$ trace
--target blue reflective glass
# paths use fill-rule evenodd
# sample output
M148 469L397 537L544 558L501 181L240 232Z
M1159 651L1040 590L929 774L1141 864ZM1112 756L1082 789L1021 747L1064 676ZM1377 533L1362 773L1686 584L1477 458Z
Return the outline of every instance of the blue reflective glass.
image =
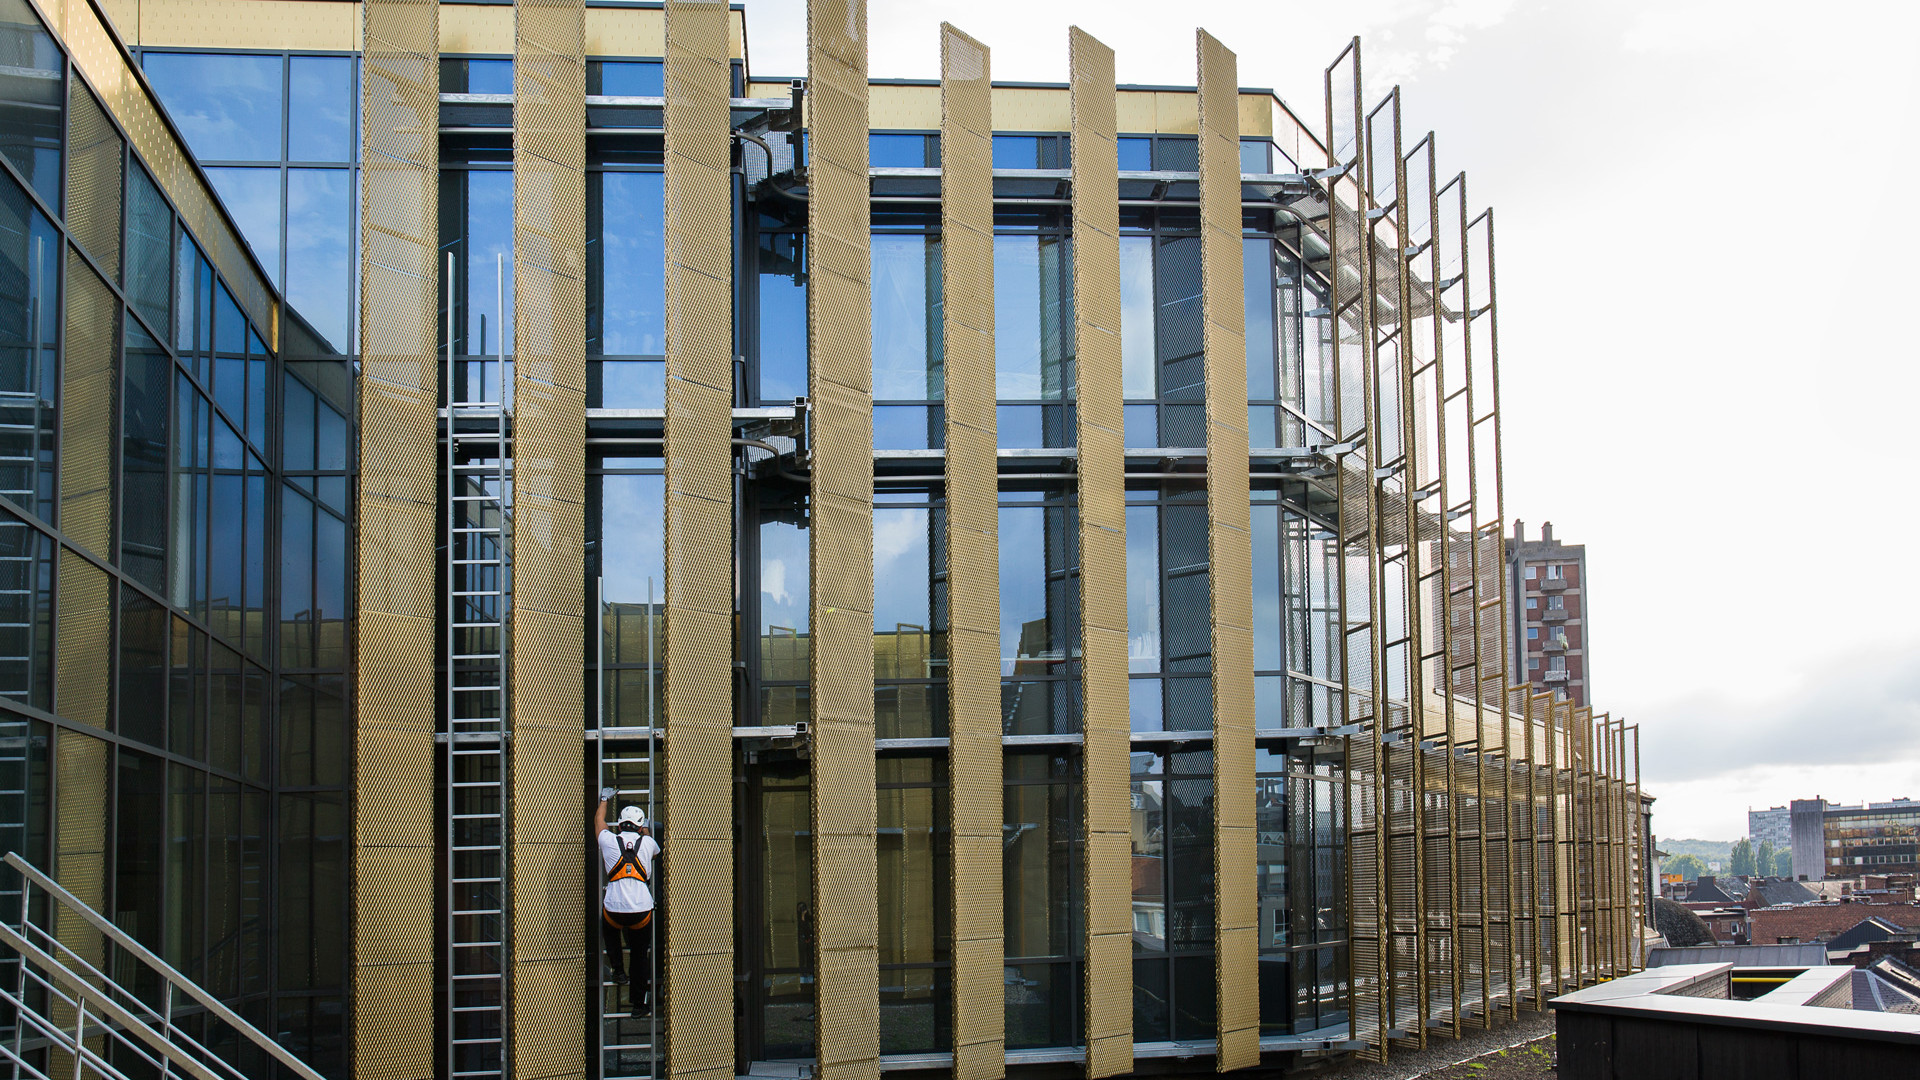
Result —
M346 162L353 159L352 123L354 98L352 58L298 56L290 58L289 81L289 112L294 121L288 131L288 158L293 161Z
M758 362L759 400L766 402L789 402L808 393L806 283L803 267L805 238L796 233L762 233L758 253Z
M1063 325L1066 316L1063 271L1066 247L1062 241L1048 237L1009 235L994 238L995 301L996 395L1001 400L1058 400L1062 393Z
M995 134L992 139L992 167L998 169L1036 169L1039 155L1039 138L1035 136L1005 135Z
M162 103L199 161L279 161L282 147L283 62L280 56L147 52L141 64Z
M1160 566L1158 525L1159 507L1150 505L1134 505L1126 507L1126 556L1129 672L1152 673L1161 671Z
M664 351L664 175L657 172L599 172L589 176L590 220L599 227L589 231L588 275L600 274L600 288L589 290L588 354L660 356Z
M513 94L513 63L511 59L471 59L441 58L442 93Z
M588 93L593 95L655 97L664 95L664 65L658 61L588 61Z
M938 449L944 446L943 410L937 406L882 406L873 407L874 449L879 450L907 450Z
M884 635L935 632L932 592L931 535L932 510L925 508L877 507L873 514L874 588L874 631L876 638L876 661L882 652L880 638ZM922 670L877 671L879 677L925 677L929 672ZM924 647L919 654L928 655Z
M1162 691L1162 680L1155 678L1135 678L1129 680L1129 730L1136 732L1150 732L1164 730Z
M264 654L265 566L266 555L265 528L266 497L265 492L266 476L258 461L252 461L256 470L245 477L245 533L243 541L244 573L243 607L250 616L244 620L243 638L247 651L257 655Z
M657 474L608 474L600 477L601 494L599 535L603 596L606 603L645 604L650 598L657 603L664 597L664 547L663 516L664 476Z
M1122 137L1116 140L1117 148L1118 168L1123 171L1149 171L1152 167L1152 139L1143 137Z
M513 173L477 170L452 174L455 198L464 199L463 234L456 251L456 274L465 276L465 318L460 353L472 356L492 356L501 347L500 336L504 333L506 353L511 354L513 347ZM485 384L469 386L468 400L493 400L482 395L484 387L496 385L500 374L490 371ZM506 310L500 310L502 297Z
M1251 506L1252 592L1254 667L1260 671L1284 670L1284 609L1282 596L1281 563L1282 509L1275 503L1256 503Z
M216 284L215 341L216 350L222 355L245 356L249 328L224 282Z
M282 468L287 471L306 471L314 468L315 397L305 384L290 376L284 380L283 441Z
M237 424L243 424L246 405L246 362L243 356L230 356L222 355L216 358L214 388L215 400L230 419Z
M1247 385L1249 400L1272 400L1276 393L1276 358L1275 345L1273 259L1271 242L1265 239L1243 239L1243 282L1245 310Z
M920 168L929 166L926 136L917 134L901 134L875 133L869 135L869 163L872 168Z
M345 525L343 519L326 513L316 513L314 552L315 602L315 622L325 620L337 623L346 616L345 587L347 552ZM337 666L344 660L338 653L338 645L327 646L327 637L318 641L320 652L316 659L316 666Z
M0 150L50 207L61 207L61 147L64 107L64 55L24 0L10 0L0 12L0 19L7 27L5 56L9 75L0 88Z
M243 477L236 474L217 474L212 477L211 516L216 525L210 534L208 599L215 614L214 630L224 636L233 636L234 628L225 615L241 606L243 582Z
M14 426L7 458L0 460L0 491L33 512L52 518L55 384L59 338L58 282L61 278L61 242L51 223L32 207L26 191L0 176L0 314L0 390L9 399L8 420ZM38 453L29 448L37 442Z
M806 679L810 586L809 533L792 522L764 520L759 529L760 555L760 628L762 652L762 677L772 679Z
M1119 242L1121 298L1122 389L1124 398L1131 400L1150 399L1155 396L1155 320L1153 258L1153 238L1149 236L1123 236ZM1129 442L1129 446L1150 444Z
M596 408L641 409L663 409L665 405L665 366L663 362L630 360L597 359L589 361L589 406Z
M1124 426L1124 446L1129 447L1155 447L1159 445L1157 416L1158 407L1152 404L1128 404L1123 406Z
M322 471L343 471L346 467L346 423L341 414L325 401L318 401L316 410L317 432L316 468Z
M281 170L276 168L220 167L206 169L210 180L261 264L276 286L280 285Z
M245 455L242 442L235 429L224 420L216 420L213 425L213 451L212 464L215 469L224 470L238 470L243 468L245 461Z
M997 447L1004 449L1040 449L1046 446L1044 431L1044 407L1036 405L1017 406L1001 405L996 408L997 430Z
M938 400L943 394L940 245L937 236L883 234L871 236L873 397L880 400Z
M174 332L175 350L184 355L193 351L195 342L196 269L201 261L197 245L183 229L179 232L174 262L175 311L178 315Z
M287 178L287 244L286 301L333 349L345 352L349 345L348 334L351 230L349 212L352 189L349 169L290 169Z
M1272 144L1264 140L1242 140L1240 144L1240 170L1244 173L1267 173L1271 171L1270 150Z

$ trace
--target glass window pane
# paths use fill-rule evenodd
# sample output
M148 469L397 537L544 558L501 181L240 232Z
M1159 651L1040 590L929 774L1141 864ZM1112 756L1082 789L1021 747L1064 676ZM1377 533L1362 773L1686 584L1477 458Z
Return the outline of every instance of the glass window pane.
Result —
M1129 671L1151 673L1161 670L1160 567L1159 552L1159 507L1150 505L1126 507L1127 590L1129 645Z
M1152 167L1152 139L1143 137L1120 137L1117 141L1118 168L1123 171L1149 171Z
M803 267L805 240L799 233L771 232L760 234L758 250L758 398L766 403L789 403L808 394L808 346L806 332L806 280Z
M587 93L591 95L658 97L664 94L664 65L658 61L590 61L588 63L588 82Z
M0 399L0 496L50 520L52 516L57 354L60 337L58 294L62 247L50 222L30 206L28 194L8 179L0 178L0 391Z
M760 596L761 674L764 679L804 681L808 678L808 641L810 581L809 533L795 522L768 518L760 524Z
M61 207L61 148L64 109L63 54L24 0L7 0L0 8L0 21L6 25L8 78L0 86L0 150L50 207Z
M1264 140L1241 140L1240 147L1240 170L1244 173L1267 173L1271 170L1270 153L1271 143Z
M589 176L589 270L588 355L631 356L661 356L664 352L664 174L656 172L596 172Z
M916 168L929 167L927 136L916 134L901 134L875 133L869 135L869 165L876 168Z
M1243 239L1243 271L1245 307L1247 383L1249 400L1272 400L1276 393L1276 368L1272 242L1265 239Z
M287 178L287 255L286 296L288 304L336 351L348 351L351 233L349 212L352 189L349 169L291 169Z
M168 354L131 319L127 325L122 443L122 567L136 580L159 592L165 589L167 498L167 459L172 412L171 394L174 366Z
M281 171L277 168L209 167L206 172L225 206L275 285L280 285Z
M282 102L282 58L278 56L149 52L143 55L141 66L169 114L199 161L277 161L281 159Z
M1063 273L1067 252L1065 242L1048 237L1010 235L995 237L996 396L1003 400L1060 400L1064 386L1063 363L1067 346L1064 328L1070 317Z
M882 234L871 237L873 398L881 400L939 400L943 394L941 269L938 237Z
M1155 139L1154 152L1154 167L1159 170L1172 171L1195 171L1198 167L1197 139L1193 137L1169 136L1160 136Z
M441 62L441 89L442 93L513 94L513 63L511 59L463 59L442 57Z
M164 337L171 333L172 212L146 171L136 163L129 173L125 286L130 302L149 323L154 333Z
M1036 169L1039 155L1039 138L1034 136L1008 135L995 134L992 138L992 167L996 169Z
M1123 397L1130 400L1155 398L1155 321L1153 275L1153 239L1148 236L1123 236L1119 243L1121 290L1121 328Z
M353 160L352 115L354 101L352 57L291 57L289 74L290 114L296 120L288 132L288 158L295 161L344 162Z

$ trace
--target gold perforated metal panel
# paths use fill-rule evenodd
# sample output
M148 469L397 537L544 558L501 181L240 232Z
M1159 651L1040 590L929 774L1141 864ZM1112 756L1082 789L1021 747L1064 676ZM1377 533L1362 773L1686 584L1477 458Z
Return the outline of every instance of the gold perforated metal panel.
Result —
M1084 888L1086 938L1085 1021L1089 1077L1119 1075L1132 1070L1132 918L1124 472L1121 372L1115 81L1113 51L1076 27L1069 30L1073 241L1071 270L1077 358L1076 396L1083 675L1084 789L1087 847Z
M59 524L68 537L99 557L110 557L114 502L112 485L116 454L113 439L119 381L116 377L119 331L118 302L106 284L74 253L68 252L64 363L61 369L60 486Z
M723 1080L734 1075L733 866L731 701L732 546L714 539L732 535L731 402L733 372L731 260L713 237L730 235L728 9L721 0L669 0L666 9L666 339L667 405L665 437L666 799L672 810L673 841L664 852L666 875L680 895L700 897L698 918L667 920L665 945L667 1073L676 1078Z
M1220 1072L1259 1062L1259 1005L1256 885L1254 866L1254 751L1251 527L1247 462L1249 450L1236 56L1201 30L1197 34L1204 381L1207 452L1207 509L1213 666L1212 689L1214 742L1215 880L1218 929L1216 968Z
M1000 711L998 534L994 332L993 223L991 164L992 104L989 49L950 25L942 24L941 140L944 374L949 614L950 818L952 825L954 1070L955 1080L984 1080L1005 1075L1004 914L996 886L1002 879L1002 758Z
M75 238L100 265L104 273L117 280L120 260L124 145L99 103L85 85L75 85L70 98L69 115L67 188L64 215Z
M434 1074L433 960L435 825L429 810L434 781L435 562L425 556L435 518L437 350L438 5L427 0L371 0L363 6L362 185L361 221L360 528L355 534L355 578L360 584L357 626L353 930L355 938L352 1072L382 1080L426 1080Z
M867 98L867 20L864 0L812 0L808 6L808 80L807 95L810 271L808 297L812 455L809 676L812 735L813 910L836 914L818 921L815 938L817 1060L824 1080L869 1080L879 1075L878 986L872 618L872 443Z
M578 910L586 885L578 844L580 765L579 731L585 715L579 661L583 637L585 381L585 21L583 0L516 0L514 7L514 463L513 588L509 658L512 909L509 948L511 979L509 1051L514 1075L527 1078L582 1076L587 1068L581 1041L587 938Z
M62 549L57 577L55 712L70 720L104 729L107 725L110 682L101 675L105 659L112 654L110 581L106 573L70 550Z
M108 779L112 774L108 744L87 734L70 730L58 730L55 736L54 879L94 910L104 909L107 864L110 856L106 849L107 830L100 826L109 809ZM85 960L104 968L104 937L76 913L56 904L53 931L57 940ZM54 1013L55 1022L73 1020L72 1008L56 1000L53 1004L67 1011Z

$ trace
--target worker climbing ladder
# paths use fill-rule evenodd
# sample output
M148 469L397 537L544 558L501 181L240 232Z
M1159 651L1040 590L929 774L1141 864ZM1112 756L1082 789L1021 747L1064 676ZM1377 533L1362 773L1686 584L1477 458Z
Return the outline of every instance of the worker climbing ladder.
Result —
M655 763L658 743L654 713L655 689L654 644L661 614L653 599L651 579L644 611L635 614L632 604L607 604L603 586L597 590L601 629L596 653L597 683L595 726L591 733L599 787L616 791L607 812L612 819L626 805L640 806L659 840ZM648 954L652 969L645 980L634 977L631 986L615 985L603 961L591 959L588 966L599 982L600 1015L597 1030L599 1080L651 1080L659 1074L658 1002L662 987L659 968L660 895L657 859L649 885L654 891L656 915L645 930L653 939ZM607 725L606 692L607 639L620 627L638 625L644 640L646 683L645 726L624 727ZM605 874L596 872L590 880L596 884L595 910L604 902ZM651 986L653 995L642 1005L637 996L641 985ZM599 936L597 929L589 935L589 948L594 948Z

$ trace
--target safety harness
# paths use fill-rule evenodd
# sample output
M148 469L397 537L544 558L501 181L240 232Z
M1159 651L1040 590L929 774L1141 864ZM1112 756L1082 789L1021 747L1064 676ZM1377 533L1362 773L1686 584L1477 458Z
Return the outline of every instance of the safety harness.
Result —
M608 873L608 884L623 880L635 880L647 885L648 879L646 871L638 856L639 833L622 830L616 837L620 850L615 863ZM631 846L626 842L629 836L634 838Z

